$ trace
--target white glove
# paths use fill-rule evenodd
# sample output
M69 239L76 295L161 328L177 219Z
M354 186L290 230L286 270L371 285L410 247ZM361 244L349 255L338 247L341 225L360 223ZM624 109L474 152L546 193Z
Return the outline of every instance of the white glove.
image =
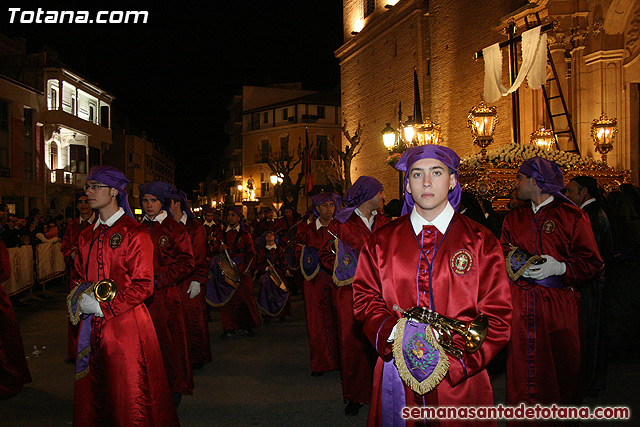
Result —
M190 299L194 298L200 293L201 289L200 283L196 281L192 281L189 286L187 293L190 294Z
M531 278L535 280L541 280L553 275L563 275L566 271L566 263L558 261L550 255L541 255L547 261L538 265L531 265L523 274L524 277Z
M93 314L98 317L105 317L101 309L100 304L96 299L93 294L82 294L80 298L78 304L79 302L80 311L85 314Z
M397 328L398 324L396 323L393 328L390 335L386 341L390 343L394 341Z

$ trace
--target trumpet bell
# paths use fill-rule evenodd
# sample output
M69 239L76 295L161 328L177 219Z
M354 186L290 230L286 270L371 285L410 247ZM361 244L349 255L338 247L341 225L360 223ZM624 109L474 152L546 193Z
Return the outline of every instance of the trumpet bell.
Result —
M486 337L488 330L489 323L486 314L481 313L470 323L467 329L467 333L464 335L465 339L465 348L468 353L473 353L479 349Z
M94 295L97 301L107 303L111 302L115 298L117 290L117 287L114 281L109 279L102 279L94 284Z

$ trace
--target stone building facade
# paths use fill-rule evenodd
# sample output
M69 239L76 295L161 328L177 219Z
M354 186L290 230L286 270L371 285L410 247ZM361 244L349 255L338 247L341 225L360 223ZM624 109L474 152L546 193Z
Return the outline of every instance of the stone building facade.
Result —
M474 53L508 38L502 32L512 20L517 26L517 35L526 29L526 20L532 25L557 21L557 28L548 33L549 47L574 128L578 149L582 155L599 159L590 136L590 124L603 113L617 119L619 129L612 152L607 155L608 163L616 168L631 169L633 182L638 183L638 136L640 65L640 20L639 1L582 1L574 2L543 0L533 3L511 0L496 0L488 2L403 0L344 0L344 44L335 52L341 67L342 108L345 119L350 123L362 122L364 126L362 153L351 163L354 180L361 175L373 175L381 178L386 189L387 201L398 196L398 173L385 163L388 153L382 143L381 132L388 121L396 128L398 124L398 104L402 103L403 121L413 112L413 70L417 72L424 115L441 125L445 144L463 156L478 153L467 125L467 115L483 98L484 61L475 59ZM519 140L515 141L512 126L512 96L506 96L493 104L498 108L499 123L495 135L494 146L515 142L528 143L530 135L541 125L550 126L542 90L533 91L524 84L519 89ZM503 83L509 87L508 51L503 49ZM560 149L573 149L568 140L559 137ZM547 82L552 94L555 89Z

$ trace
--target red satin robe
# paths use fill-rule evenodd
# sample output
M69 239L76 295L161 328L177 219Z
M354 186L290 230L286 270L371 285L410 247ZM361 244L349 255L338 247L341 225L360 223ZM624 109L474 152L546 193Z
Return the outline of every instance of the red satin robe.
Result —
M228 302L221 307L221 320L223 331L234 331L239 329L244 330L259 326L260 320L253 290L252 272L255 270L256 256L252 239L250 234L241 228L240 231L232 230L225 232L221 232L214 246L214 252L219 252L220 243L224 242L228 248L227 250L231 258L238 259L237 266L242 276L239 284L234 294ZM240 234L236 244L236 235Z
M101 226L94 231L92 226L81 232L75 266L81 281L93 282L106 278L113 280L117 286L116 297L109 303L99 303L104 317L94 317L92 324L91 349L89 372L85 377L75 382L74 397L74 426L118 425L123 426L179 426L176 410L172 402L163 360L154 325L144 302L154 292L153 277L153 245L145 228L124 214L112 227Z
M145 302L152 318L161 347L170 388L172 393L193 394L193 376L192 365L189 360L188 345L182 305L183 298L180 287L176 285L190 276L194 268L194 260L189 236L184 226L168 216L162 222L145 220L143 223L150 235L154 248L153 262L155 287L154 294Z
M531 254L550 255L558 261L566 263L566 272L562 277L564 288L553 288L532 284L523 277L510 285L514 309L511 340L508 345L507 368L507 404L528 403L577 405L581 403L580 347L581 305L579 293L573 286L592 277L604 267L586 214L575 206L555 199L548 205L543 207L534 215L530 203L514 209L507 215L503 224L501 242L506 255L509 250L509 244L519 247Z
M77 250L80 233L86 228L93 225L97 216L93 213L89 220L81 220L81 218L74 219L68 226L61 243L61 252L64 258L65 264L70 267L70 291L74 288L77 278L77 274L73 268L74 262L72 256ZM68 323L68 335L67 358L75 360L77 353L77 336L79 327L72 325L70 321Z
M435 389L421 397L404 384L406 406L432 406L493 405L492 387L485 366L508 341L510 329L511 307L509 288L501 249L497 240L489 230L459 213L455 212L445 236L433 226L425 226L423 232L415 236L408 213L372 235L361 252L354 282L354 311L357 319L364 322L364 332L380 355L376 364L372 402L369 414L369 425L379 425L381 417L382 370L384 362L392 360L392 345L387 340L400 315L392 306L396 305L405 310L415 306L430 307L428 261L433 263L432 273L433 309L444 316L468 322L482 312L489 317L489 331L480 349L473 354L465 353L461 360L447 354L450 364L448 373ZM456 268L460 255L470 260L465 269ZM464 347L460 336L453 334L456 347Z
M303 290L310 350L310 362L312 371L321 372L339 369L340 365L340 358L338 340L337 311L336 307L337 289L332 280L331 274L321 266L318 272L312 281L304 280ZM296 239L297 243L295 259L300 260L302 253L302 245L320 248L328 235L326 231L327 227L316 228L316 220L308 224L302 224L298 226Z
M9 297L5 289L0 285L0 398L6 398L15 395L23 388L23 384L32 382L24 351L24 347L18 323ZM11 268L9 254L4 242L0 238L0 283L2 283L10 278L11 274Z
M221 228L218 223L214 221L213 225L202 224L205 230L206 244L206 256L209 261L215 254L214 248L215 242L208 239L211 236L215 238L218 237L219 233L221 232Z
M194 257L195 267L192 274L183 281L181 288L181 294L183 298L183 307L191 364L212 362L211 346L209 337L208 314L207 314L204 288L201 287L201 291L193 300L187 293L190 283L196 281L203 285L207 282L208 264L206 253L206 240L205 229L197 219L188 218L186 226L189 235Z
M360 403L369 403L371 399L371 393L373 382L373 372L376 357L375 352L362 331L362 325L354 318L353 303L353 286L340 286L337 291L337 312L341 365L341 372L343 395L345 401ZM360 251L372 233L390 221L382 214L376 214L371 232L361 218L354 212L343 224L334 218L327 228L341 240L354 249ZM334 238L327 233L324 243L320 251L320 259L324 268L333 272L335 257L331 250Z

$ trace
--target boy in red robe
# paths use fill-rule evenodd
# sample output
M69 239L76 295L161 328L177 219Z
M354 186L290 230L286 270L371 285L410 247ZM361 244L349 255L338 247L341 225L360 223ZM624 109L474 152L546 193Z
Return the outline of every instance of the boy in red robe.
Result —
M511 339L508 346L507 363L507 403L580 405L582 400L580 360L581 356L580 334L581 322L581 298L574 286L591 278L601 271L603 265L587 215L560 192L564 189L564 175L557 163L538 157L534 157L524 162L518 172L516 187L518 199L531 202L512 209L504 220L501 238L504 253L509 255L512 247L517 247L529 254L541 256L545 261L541 264L529 266L520 277L511 281L511 292L514 309Z
M364 332L379 353L374 376L374 386L368 425L413 425L414 421L402 419L403 407L489 406L493 404L492 391L486 365L509 340L511 305L508 283L501 248L491 231L456 211L460 203L461 189L457 179L458 156L450 148L434 145L409 148L396 165L397 169L405 172L405 197L402 216L373 234L362 250L354 283L354 311L357 319L364 322ZM488 334L479 349L473 354L463 351L459 357L425 344L416 354L418 364L426 354L436 354L450 366L441 373L440 382L434 381L430 391L408 386L406 375L401 375L397 367L401 364L392 348L401 343L404 352L408 336L400 333L399 308L406 311L413 307L429 309L441 315L467 323L483 312L488 320ZM453 335L454 347L465 347L459 335ZM456 421L439 420L439 425L455 425ZM407 371L416 377L420 373L416 367ZM485 425L477 419L473 425ZM416 364L420 371L425 365Z
M345 409L345 415L357 415L362 404L370 403L375 359L375 351L362 333L362 326L354 318L354 305L352 284L352 275L339 284L337 294L337 313L339 333L343 397L347 405ZM371 234L373 232L389 222L382 212L384 198L382 185L376 178L361 175L352 186L343 200L344 206L329 225L328 231L355 251L360 251ZM320 252L320 259L324 268L334 272L334 284L336 281L335 254L332 250L334 239L329 235ZM352 261L357 262L357 254ZM351 267L353 274L355 266Z
M195 263L195 267L191 275L187 276L180 285L186 329L189 347L190 360L194 369L200 369L206 364L212 361L208 322L208 317L204 295L200 287L207 282L208 264L206 253L206 232L204 227L194 216L189 206L184 192L175 188L170 197L170 212L173 218L185 226L189 235Z
M313 213L305 224L299 224L296 239L296 259L300 260L301 270L305 276L303 288L310 352L311 376L322 376L324 372L339 369L340 365L336 305L337 289L332 280L331 271L319 265L319 250L328 236L327 230L338 205L339 196L331 193L321 193L313 196L311 209Z
M182 305L183 300L179 285L192 274L194 267L194 260L189 236L185 228L167 214L168 206L173 188L170 184L159 181L153 181L139 186L142 207L145 214L142 220L150 236L154 246L153 261L155 292L145 303L153 320L161 347L168 379L175 406L179 404L182 394L193 394L193 373L188 351L187 338Z
M91 168L85 189L90 207L100 213L94 226L85 229L80 236L75 264L75 270L81 282L94 282L104 279L112 279L118 287L114 299L109 302L98 302L92 294L82 295L78 305L83 317L79 332L79 346L74 393L74 426L116 425L139 426L179 426L176 410L172 402L160 348L153 323L144 302L154 292L153 245L145 228L136 222L128 204L126 186L129 182L122 172L112 166L100 166Z

